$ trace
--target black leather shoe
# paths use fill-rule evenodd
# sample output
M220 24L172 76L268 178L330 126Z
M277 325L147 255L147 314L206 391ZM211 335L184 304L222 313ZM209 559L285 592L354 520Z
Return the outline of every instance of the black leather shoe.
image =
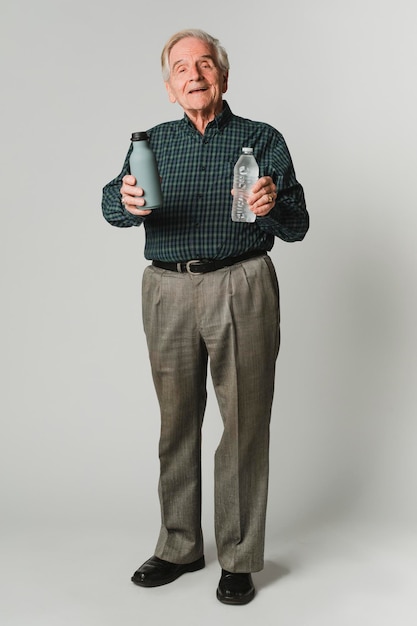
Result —
M142 565L133 575L131 579L133 583L143 587L154 587L164 585L172 582L178 578L183 574L189 572L193 572L204 568L205 564L204 556L193 562L186 564L176 564L157 558L159 557L153 556Z
M217 597L219 601L225 604L240 605L247 604L254 598L255 590L250 573L232 573L222 569L222 573L217 590Z

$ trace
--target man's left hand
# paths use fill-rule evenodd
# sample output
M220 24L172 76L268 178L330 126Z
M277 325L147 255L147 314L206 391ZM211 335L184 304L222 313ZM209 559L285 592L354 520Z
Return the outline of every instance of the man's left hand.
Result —
M259 217L266 216L272 209L274 207L277 196L277 188L271 177L266 176L261 178L253 185L250 196L248 199L248 203L252 211Z

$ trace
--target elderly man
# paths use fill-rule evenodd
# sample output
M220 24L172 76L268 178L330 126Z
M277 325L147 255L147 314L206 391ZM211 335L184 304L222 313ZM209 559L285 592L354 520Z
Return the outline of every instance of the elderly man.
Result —
M263 569L263 562L268 476L269 427L274 387L275 364L279 347L279 292L274 267L268 254L276 236L287 242L303 240L309 223L302 186L297 182L290 156L282 135L271 126L235 116L222 96L227 91L229 66L227 54L217 40L201 30L188 30L175 34L165 45L162 55L163 76L170 101L179 104L185 113L181 120L160 124L148 131L150 144L155 154L162 183L163 208L147 211L144 193L128 170L129 149L121 174L104 187L102 209L107 222L118 227L144 226L146 232L145 257L153 262L144 271L142 288L143 320L154 382L161 413L159 498L161 507L161 528L154 554L132 575L133 582L146 588L170 583L186 572L193 572L205 567L201 524L201 430L206 403L206 382L208 362L224 428L215 456L215 532L221 575L216 597L225 604L247 604L255 595L251 573ZM231 220L233 168L244 146L251 146L260 169L260 177L252 188L249 204L257 219L252 223L238 223Z

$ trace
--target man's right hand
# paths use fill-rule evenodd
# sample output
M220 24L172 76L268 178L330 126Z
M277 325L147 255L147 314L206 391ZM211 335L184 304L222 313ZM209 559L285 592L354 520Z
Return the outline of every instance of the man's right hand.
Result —
M136 180L134 176L128 174L123 177L123 183L120 190L122 198L122 203L125 207L127 211L134 215L141 216L145 216L150 214L151 210L139 208L145 205L145 201L143 197L143 189L136 186Z

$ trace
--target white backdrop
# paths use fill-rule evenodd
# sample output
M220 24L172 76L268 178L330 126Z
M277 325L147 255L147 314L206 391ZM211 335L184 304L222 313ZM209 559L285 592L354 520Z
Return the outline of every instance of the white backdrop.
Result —
M417 522L416 387L416 109L416 12L414 0L299 0L265 1L260 6L214 0L204 8L188 0L146 3L130 0L110 4L76 0L2 1L1 31L3 96L1 121L2 271L1 520L4 528L78 526L135 527L150 551L158 528L157 477L158 410L151 380L140 316L140 279L145 266L143 229L117 230L101 218L101 188L120 171L131 133L183 114L168 101L160 75L159 54L168 36L184 27L201 27L219 38L229 52L231 67L228 101L234 113L270 123L285 135L311 214L311 229L304 242L292 245L277 241L272 253L281 287L283 341L278 365L273 424L269 541L285 529L338 518L414 526ZM211 534L211 463L221 427L217 407L211 394L205 422L205 522Z

